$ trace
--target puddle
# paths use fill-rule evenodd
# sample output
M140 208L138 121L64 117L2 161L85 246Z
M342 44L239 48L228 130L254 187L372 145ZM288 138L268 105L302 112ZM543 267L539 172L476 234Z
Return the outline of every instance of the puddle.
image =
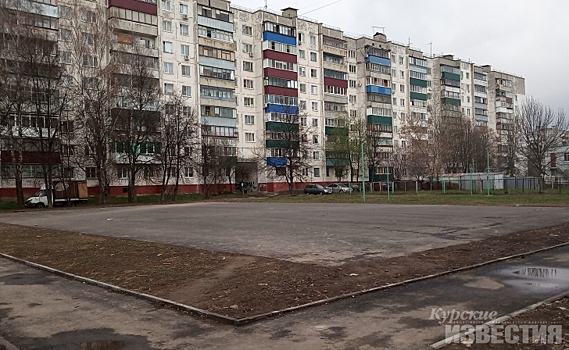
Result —
M125 346L124 342L120 341L91 341L93 342L82 343L81 346L81 350L117 350L121 349Z
M569 275L568 271L564 269L546 268L526 268L521 270L515 271L513 273L523 276L539 278L553 278L557 279L561 278L568 277Z

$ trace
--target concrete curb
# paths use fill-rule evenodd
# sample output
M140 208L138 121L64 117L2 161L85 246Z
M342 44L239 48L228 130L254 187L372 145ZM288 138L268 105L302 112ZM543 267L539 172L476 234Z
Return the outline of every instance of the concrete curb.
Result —
M533 304L529 306L510 313L490 321L483 324L488 326L497 324L501 324L508 320L513 318L528 311L533 310L545 304L551 303L558 300L563 298L569 296L569 291L567 291ZM461 337L470 332L466 331L444 339L440 341L430 345L430 348L438 350L448 345L453 344L454 341L459 341ZM476 333L472 331L469 333L473 334Z
M196 315L212 319L224 323L239 326L259 321L265 319L305 309L311 307L328 304L337 301L350 298L357 296L380 291L413 283L465 271L492 264L542 252L566 246L569 246L569 242L559 244L524 253L521 253L484 262L460 268L398 282L368 289L345 294L292 307L249 317L238 319L197 308L170 300L131 290L84 277L76 275L18 258L0 252L1 257L38 269L53 273L62 276L124 294L130 295L156 303L166 304L182 311L186 311Z
M8 350L19 350L18 348L11 343L4 339L5 338L0 337L0 346L2 346Z

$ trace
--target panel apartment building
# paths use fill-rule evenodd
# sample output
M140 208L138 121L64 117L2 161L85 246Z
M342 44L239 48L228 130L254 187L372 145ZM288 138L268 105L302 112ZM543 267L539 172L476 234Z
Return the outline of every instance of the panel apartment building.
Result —
M61 47L74 26L69 14L76 13L102 26L111 24L114 32L107 55L119 52L145 56L163 95L178 94L199 118L202 135L224 139L226 155L235 157L245 170L232 180L252 182L262 190L277 191L288 189L283 174L272 170L283 164L283 130L297 129L306 131L303 136L310 145L307 165L302 177L304 182L327 183L351 177L343 170L338 170L338 155L331 152L325 141L329 135L346 132L356 120L366 123L366 132L373 137L373 153L365 171L367 180L379 181L384 179L393 149L406 143L401 131L409 117L427 120L430 102L439 100L468 116L478 125L486 125L500 133L512 122L514 104L522 102L525 91L524 78L492 70L490 66L480 66L449 56L429 57L419 50L388 40L384 34L376 33L373 37L348 35L338 28L299 16L296 9L287 8L277 12L265 9L251 10L232 5L226 0L98 0L89 1L41 0L41 11L34 10L33 16L50 22L45 30L53 33ZM116 147L111 149L116 176L111 182L111 194L123 194L127 175ZM14 184L10 170L10 158L3 149L0 197L12 197ZM188 167L181 175L181 192L198 192L202 190L199 177ZM91 188L97 185L89 166L74 166L70 171L75 179L87 179ZM139 183L138 193L158 193L159 186L145 179ZM55 158L63 162L73 148L72 141L62 141L62 153ZM32 191L38 183L32 170L26 173L25 186ZM104 64L108 57L92 57L89 62ZM143 150L151 159L153 146ZM27 165L33 167L34 157L29 156Z

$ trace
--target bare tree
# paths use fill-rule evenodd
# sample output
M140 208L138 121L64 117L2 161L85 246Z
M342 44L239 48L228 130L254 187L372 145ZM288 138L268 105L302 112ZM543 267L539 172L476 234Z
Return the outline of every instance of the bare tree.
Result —
M106 10L98 3L95 7L78 4L74 9L61 15L66 19L70 34L69 40L63 42L62 47L68 67L68 74L65 78L64 84L70 92L74 102L73 108L68 125L69 135L76 134L76 139L67 141L78 147L75 157L75 165L83 169L88 177L96 176L99 192L99 203L105 203L107 199L113 170L113 161L110 155L111 137L115 128L116 114L111 113L120 90L120 83L126 80L121 78L115 56L108 55L111 42L116 41L112 26L108 24L102 25L97 20L96 13L101 13Z
M159 132L160 106L159 108L160 92L159 81L154 75L154 69L157 69L158 59L144 55L145 49L140 45L133 45L133 53L117 53L116 59L122 66L120 70L120 90L117 105L111 112L112 117L116 119L115 127L112 136L115 143L114 151L120 155L118 163L125 167L121 170L128 180L128 202L136 202L136 183L142 176L143 169L157 165L155 154L160 153Z
M161 148L158 156L160 160L161 174L161 201L165 201L168 193L169 185L174 182L172 197L173 201L176 201L179 188L180 177L184 168L191 163L192 151L195 147L196 140L194 139L198 136L196 118L182 96L177 95L173 95L168 97L163 104L160 126L160 140Z
M562 146L563 137L567 135L569 128L569 122L563 110L555 112L549 107L530 97L522 105L520 109L516 111L515 123L516 133L521 145L520 150L521 154L527 159L529 167L529 172L541 177L542 181L547 174L550 162L549 154L556 151L556 149ZM539 190L542 191L542 185Z
M290 195L294 195L294 187L297 182L302 181L308 178L308 170L310 166L311 152L317 149L322 145L323 140L320 140L318 135L314 135L311 128L306 123L307 115L291 114L286 113L280 115L279 121L271 122L270 130L267 131L265 136L266 140L265 147L259 148L256 152L256 157L264 170L269 174L284 178L288 186ZM305 125L301 125L303 120Z

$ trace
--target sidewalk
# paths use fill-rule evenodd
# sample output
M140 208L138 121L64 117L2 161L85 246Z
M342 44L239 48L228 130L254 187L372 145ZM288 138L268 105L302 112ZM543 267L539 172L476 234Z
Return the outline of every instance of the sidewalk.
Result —
M496 311L498 315L504 315L569 289L569 246L547 252L444 277L370 294L237 328L199 319L151 304L141 300L62 278L0 258L0 334L22 349L57 349L98 348L126 350L131 349L279 349L424 349L444 337L444 327L430 317L434 309L468 311ZM556 273L538 273L554 269Z

